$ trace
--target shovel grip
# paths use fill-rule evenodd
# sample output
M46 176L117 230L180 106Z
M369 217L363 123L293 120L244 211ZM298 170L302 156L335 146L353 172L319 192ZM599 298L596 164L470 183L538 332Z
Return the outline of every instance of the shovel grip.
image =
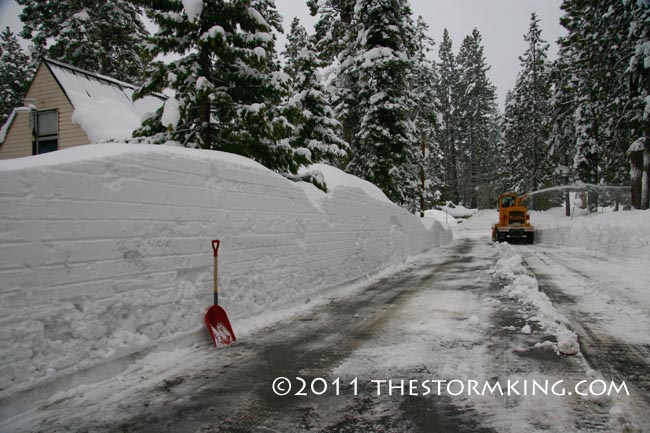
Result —
M220 244L220 240L212 240L212 246L214 254L214 305L218 305L218 251Z

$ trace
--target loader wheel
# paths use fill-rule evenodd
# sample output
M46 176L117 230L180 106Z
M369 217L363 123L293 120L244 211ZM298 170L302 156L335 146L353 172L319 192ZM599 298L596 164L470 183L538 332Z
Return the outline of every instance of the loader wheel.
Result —
M527 238L527 243L530 244L534 244L534 233L531 233Z

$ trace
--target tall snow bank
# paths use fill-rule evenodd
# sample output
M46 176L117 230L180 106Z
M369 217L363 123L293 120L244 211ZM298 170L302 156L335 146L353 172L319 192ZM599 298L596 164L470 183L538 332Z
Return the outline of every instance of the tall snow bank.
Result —
M650 258L650 210L641 210L597 213L584 216L577 216L572 219L563 215L564 209L557 208L544 212L531 212L531 221L536 227L536 241L549 244L580 247L592 251L608 254L609 253L626 256L645 257Z
M417 217L390 203L370 196L361 188L346 184L344 176L337 174L340 183L325 194L310 185L293 183L246 158L218 152L149 145L104 144L84 146L29 158L0 162L0 301L0 399L24 388L136 351L202 328L202 317L212 301L212 239L221 239L219 266L220 299L236 328L262 312L271 311L290 300L316 295L320 290L360 279L451 239L449 233L436 223L435 230L427 230Z

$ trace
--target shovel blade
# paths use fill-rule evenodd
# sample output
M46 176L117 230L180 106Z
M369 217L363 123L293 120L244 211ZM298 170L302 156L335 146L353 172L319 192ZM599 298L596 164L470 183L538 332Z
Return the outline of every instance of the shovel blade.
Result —
M225 310L220 305L212 305L205 315L205 321L216 348L220 345L227 345L237 340L231 326Z

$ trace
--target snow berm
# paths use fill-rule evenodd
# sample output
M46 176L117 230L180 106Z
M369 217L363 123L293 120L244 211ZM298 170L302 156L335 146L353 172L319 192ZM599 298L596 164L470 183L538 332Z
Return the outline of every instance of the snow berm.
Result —
M114 143L83 146L34 157L0 162L0 270L2 274L0 290L0 398L70 373L201 331L203 315L212 302L212 260L211 239L220 239L220 298L236 330L263 312L303 299L329 288L360 280L452 239L450 231L431 221L427 230L419 218L376 195L376 187L330 167L323 177L335 177L327 194L306 183L294 183L248 159L227 153L173 147Z

